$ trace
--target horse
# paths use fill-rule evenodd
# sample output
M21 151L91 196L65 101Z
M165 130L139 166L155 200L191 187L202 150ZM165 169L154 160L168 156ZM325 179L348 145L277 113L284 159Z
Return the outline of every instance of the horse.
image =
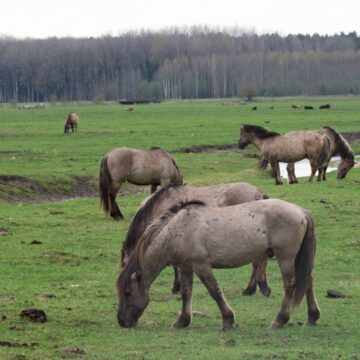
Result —
M160 216L164 213L172 206L180 201L185 201L190 198L195 198L205 203L209 206L230 206L257 200L269 199L267 195L255 186L245 183L232 183L228 184L220 184L202 187L196 187L185 185L177 185L171 184L156 191L151 197L147 199L136 213L129 227L127 235L121 250L121 267L124 268L141 237L150 223L156 218ZM264 296L270 296L271 290L268 285L266 279L266 270L267 260L265 255L264 259L253 262L253 271L247 288L243 291L243 295L251 295L255 294L257 285ZM180 281L178 272L175 266L175 277L171 293L175 294L180 291ZM257 276L258 273L264 275L265 279Z
M330 104L322 104L324 105L320 105L319 108L320 109L330 109L331 105L330 107Z
M77 114L73 113L69 113L65 119L64 132L65 133L69 133L70 127L72 131L72 132L77 131L77 125L79 121L79 117Z
M172 327L179 328L187 327L191 322L192 313L191 308L193 277L194 273L199 277L211 296L217 303L222 316L222 330L233 328L235 320L234 312L227 303L213 273L212 268L227 269L239 267L254 261L266 254L275 255L279 265L283 283L284 294L280 310L269 328L275 329L282 328L288 322L290 310L298 305L306 294L308 318L307 325L314 326L320 315L313 288L312 271L314 264L316 245L316 239L314 222L309 212L293 204L277 199L268 199L227 207L210 207L197 200L176 204L148 227L131 255L127 264L120 274L116 282L119 302L117 317L119 325L126 328L135 326L150 301L150 286L164 268L169 265L175 265L179 268L181 283L182 311Z
M319 130L315 130L314 133L316 133L327 136L330 142L330 150L331 156L340 156L341 160L338 166L337 171L337 179L344 179L349 171L354 167L355 163L354 159L355 155L350 146L343 136L330 127L326 126ZM288 163L287 166L288 178L291 178L293 182L297 182L297 179L295 175L295 168L294 163ZM319 176L321 176L321 180L326 180L326 166L321 175L319 172Z
M294 109L300 109L301 107L301 105L292 104L291 107Z
M314 110L314 107L312 106L304 106L304 109L307 110Z
M110 215L113 219L118 220L123 219L123 215L120 210L116 202L116 197L122 184L126 181L136 185L151 185L151 193L155 192L158 185L165 186L171 183L182 184L182 176L179 168L174 158L170 154L158 147L153 147L147 150L143 150L124 147L120 147L111 150L103 157L100 164L99 183L100 207L102 207L105 213Z
M259 126L251 125L241 125L240 130L240 137L238 145L240 149L244 149L247 145L252 144L262 152L263 159L258 167L265 169L270 161L275 179L275 185L282 184L280 175L279 162L293 163L308 157L311 167L311 175L308 181L312 181L317 170L322 174L325 170L331 158L330 149L330 141L326 135L315 133L311 131L294 131L289 133L284 136ZM319 182L322 177L318 177Z

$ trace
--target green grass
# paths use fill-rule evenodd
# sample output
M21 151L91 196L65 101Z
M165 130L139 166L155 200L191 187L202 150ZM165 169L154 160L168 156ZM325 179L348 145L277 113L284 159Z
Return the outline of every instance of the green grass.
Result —
M119 272L119 250L132 217L142 200L148 195L147 188L142 194L123 196L119 201L126 219L122 222L114 222L100 212L97 198L38 203L6 202L33 190L14 185L10 187L0 180L0 267L0 340L24 346L0 346L0 359L38 359L77 358L82 356L65 350L76 347L86 352L85 359L211 359L219 357L233 359L359 359L360 282L359 195L360 169L353 169L344 181L337 181L333 172L326 183L309 183L302 177L297 185L274 186L269 174L255 170L257 159L250 156L259 152L250 146L244 152L228 151L194 154L176 152L181 147L209 144L232 144L238 141L240 124L249 123L266 126L280 132L301 129L316 129L328 124L341 132L360 131L360 103L358 98L258 100L258 111L251 111L249 105L222 105L223 101L187 101L135 106L132 113L124 112L120 105L108 104L97 106L88 104L60 105L46 109L20 110L6 106L0 107L0 175L18 175L36 180L50 192L72 186L73 176L87 176L97 182L99 160L111 148L119 146L147 147L157 145L171 152L182 169L185 182L196 185L238 181L246 181L257 185L271 196L293 202L311 210L317 227L318 248L314 276L314 286L322 313L317 327L309 329L301 326L307 317L305 302L291 314L289 326L279 331L270 331L266 328L276 316L282 297L281 279L276 261L270 261L268 272L272 295L266 299L258 294L249 298L240 295L250 276L250 267L231 270L216 270L216 275L228 301L236 313L236 328L227 332L220 331L220 314L215 303L197 279L194 286L193 310L200 314L194 317L190 328L181 331L171 329L171 324L176 318L182 302L171 294L172 269L164 269L151 288L151 302L135 329L119 329L116 320L117 297L114 284ZM21 310L32 307L43 309L48 316L48 323L33 324L19 317ZM78 134L63 135L63 121L68 111L76 111L81 117ZM318 105L329 101L332 106L330 111L291 110L291 103ZM346 293L345 299L329 299L325 296L328 288ZM359 154L360 143L354 142L351 147ZM31 244L35 240L42 244Z

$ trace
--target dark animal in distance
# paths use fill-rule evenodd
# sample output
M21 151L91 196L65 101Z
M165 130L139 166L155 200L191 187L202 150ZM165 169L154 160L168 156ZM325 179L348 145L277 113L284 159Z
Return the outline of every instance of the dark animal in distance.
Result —
M321 109L330 109L331 105L330 107L330 104L326 104L322 105L318 108Z
M251 107L253 108L250 110L255 111L257 110L257 106L253 106L255 107Z
M197 200L191 200L174 205L166 213L149 225L121 273L116 284L119 301L117 320L121 327L134 327L150 301L149 293L151 285L165 267L171 265L176 265L180 271L182 308L180 315L172 327L183 328L190 325L192 317L192 290L194 273L198 276L207 289L212 298L216 301L222 316L222 328L225 330L233 327L235 320L234 312L228 304L213 273L213 268L222 269L236 268L255 261L265 254L274 254L278 262L283 282L284 295L279 313L271 325L272 330L281 328L288 322L291 308L298 306L305 295L307 300L308 326L315 326L320 314L313 288L312 272L314 264L316 245L315 225L309 212L295 205L276 199L270 199L224 207L210 207Z
M304 106L304 109L307 110L314 110L314 107L312 106Z

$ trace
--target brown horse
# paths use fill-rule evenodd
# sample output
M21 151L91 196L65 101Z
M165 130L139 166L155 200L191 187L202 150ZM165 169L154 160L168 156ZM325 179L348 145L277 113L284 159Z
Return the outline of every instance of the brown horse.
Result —
M116 220L122 219L123 216L116 202L116 197L122 184L126 181L136 185L151 185L151 193L155 192L158 185L165 186L172 183L177 184L182 184L182 176L178 167L174 159L165 151L157 147L146 150L135 149L124 147L113 149L102 158L100 166L99 183L100 205L106 213Z
M194 272L207 288L211 296L218 304L223 320L222 329L230 329L234 323L234 313L226 301L214 276L212 268L230 269L242 266L260 258L265 254L274 254L278 262L283 281L284 295L280 310L271 328L282 328L288 321L291 307L298 306L306 293L308 316L307 325L315 325L320 313L313 290L312 277L316 245L316 239L313 221L309 212L295 205L276 199L268 199L227 207L209 207L196 200L176 205L150 225L133 251L127 264L121 273L117 281L119 304L117 316L118 322L122 327L131 327L135 325L149 303L150 286L162 270L169 265L176 265L180 270L182 305L181 314L173 326L178 329L190 325L192 313L191 309L193 276Z
M77 114L73 113L69 113L65 119L64 132L65 133L69 133L70 128L73 131L71 132L77 131L77 125L79 121L79 117Z
M354 159L355 155L350 146L343 136L330 127L324 127L321 129L312 132L327 136L330 142L330 148L331 156L340 156L341 160L338 166L337 173L337 179L344 179L349 171L352 169L355 163ZM298 182L295 174L295 170L294 163L289 163L287 166L288 177L293 183ZM319 173L318 177L320 176L322 180L326 180L326 166L322 174Z
M312 181L318 169L320 174L324 172L331 158L330 147L330 142L326 135L315 133L311 131L294 131L289 133L284 136L259 126L249 125L241 125L240 130L239 148L244 149L247 145L252 144L262 152L263 159L260 167L265 169L270 161L275 179L275 185L282 184L280 175L279 162L293 163L308 157L311 167L311 175L308 181Z
M155 218L159 217L171 207L181 201L185 201L194 197L210 206L217 206L221 207L244 203L257 200L269 199L267 195L255 186L245 183L232 183L230 184L221 184L203 187L198 187L175 185L171 184L160 189L145 202L136 213L131 223L125 240L122 246L121 255L121 266L125 267L131 254L148 226ZM266 280L256 275L263 274L266 278L267 255L264 258L253 262L253 271L248 286L243 292L244 295L251 295L255 294L257 285L264 296L269 296L271 292ZM180 292L180 281L177 269L175 266L175 278L172 290L174 294Z

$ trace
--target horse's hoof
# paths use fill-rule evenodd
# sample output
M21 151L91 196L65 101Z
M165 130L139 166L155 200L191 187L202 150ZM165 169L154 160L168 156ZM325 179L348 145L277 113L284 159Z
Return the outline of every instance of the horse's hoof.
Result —
M268 297L270 296L271 292L271 288L267 287L263 288L260 287L260 290L263 296Z
M246 288L244 291L243 289L242 295L245 296L251 296L255 294L256 292L256 287L250 287Z
M270 330L277 330L283 328L284 325L280 324L276 322L273 322L269 327Z
M191 322L191 317L187 317L185 318L180 318L175 321L172 325L172 328L176 329L180 329L185 328L189 326Z
M233 329L234 325L234 322L230 323L223 323L222 327L221 328L222 331L225 331Z
M172 291L171 289L173 295L179 295L180 293L180 285L174 285L172 289Z

